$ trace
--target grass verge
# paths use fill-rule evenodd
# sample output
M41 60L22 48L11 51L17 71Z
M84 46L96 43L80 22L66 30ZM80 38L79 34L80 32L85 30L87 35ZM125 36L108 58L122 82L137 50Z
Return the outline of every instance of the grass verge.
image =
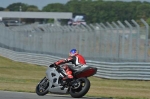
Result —
M0 57L0 90L11 91L26 92L30 92L35 93L35 88L38 82L45 76L45 72L47 67L24 63L18 62L13 61L3 57ZM150 99L150 81L145 81L127 80L115 80L103 79L95 77L90 77L91 85L91 87L89 91L86 95L86 96L95 97L112 97L116 99Z

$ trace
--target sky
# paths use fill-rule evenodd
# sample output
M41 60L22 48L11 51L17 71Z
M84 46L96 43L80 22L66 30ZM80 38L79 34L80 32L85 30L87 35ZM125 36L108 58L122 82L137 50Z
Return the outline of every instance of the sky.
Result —
M34 5L38 7L40 10L45 6L48 4L53 3L64 3L64 4L68 2L70 0L0 0L0 7L4 7L5 8L11 4L20 2L23 3L30 5ZM150 0L119 0L122 1L149 1L150 3ZM115 1L113 0L106 0L109 1Z

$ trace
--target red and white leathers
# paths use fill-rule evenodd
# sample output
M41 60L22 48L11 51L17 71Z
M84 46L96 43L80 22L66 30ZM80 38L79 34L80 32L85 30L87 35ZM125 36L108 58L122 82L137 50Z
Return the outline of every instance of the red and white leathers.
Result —
M76 54L76 55L68 57L67 59L63 59L59 60L53 64L58 65L59 65L67 63L72 62L72 64L74 64L76 66L81 66L86 64L86 62L83 56L79 54ZM63 66L63 67L66 72L68 78L73 78L72 73L72 72L68 66L66 65Z

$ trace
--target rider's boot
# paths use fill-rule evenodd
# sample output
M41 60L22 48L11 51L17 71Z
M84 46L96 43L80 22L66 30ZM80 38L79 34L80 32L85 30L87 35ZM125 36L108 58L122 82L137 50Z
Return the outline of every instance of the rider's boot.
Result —
M64 81L66 81L62 84L63 88L62 86L61 90L64 90L65 86L71 81L73 80L73 76L71 75L72 76L69 75L61 79Z
M66 80L64 81L69 80L73 79L73 76L71 75L67 75L61 80Z

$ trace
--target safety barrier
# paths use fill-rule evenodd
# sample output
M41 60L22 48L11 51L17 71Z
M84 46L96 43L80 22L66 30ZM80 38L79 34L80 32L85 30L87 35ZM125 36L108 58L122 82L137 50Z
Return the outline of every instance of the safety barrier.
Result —
M132 62L118 63L100 62L95 61L87 60L87 65L88 65L99 68L98 69L97 74L93 75L95 76L103 78L112 79L121 79L144 80L150 80L150 63L138 62ZM58 60L59 59L61 59L61 57L59 57L43 54L30 53L24 52L18 52L10 50L4 48L0 48L0 56L2 56L10 59L16 61L20 62L24 62L33 64L45 66L49 66L52 63Z

